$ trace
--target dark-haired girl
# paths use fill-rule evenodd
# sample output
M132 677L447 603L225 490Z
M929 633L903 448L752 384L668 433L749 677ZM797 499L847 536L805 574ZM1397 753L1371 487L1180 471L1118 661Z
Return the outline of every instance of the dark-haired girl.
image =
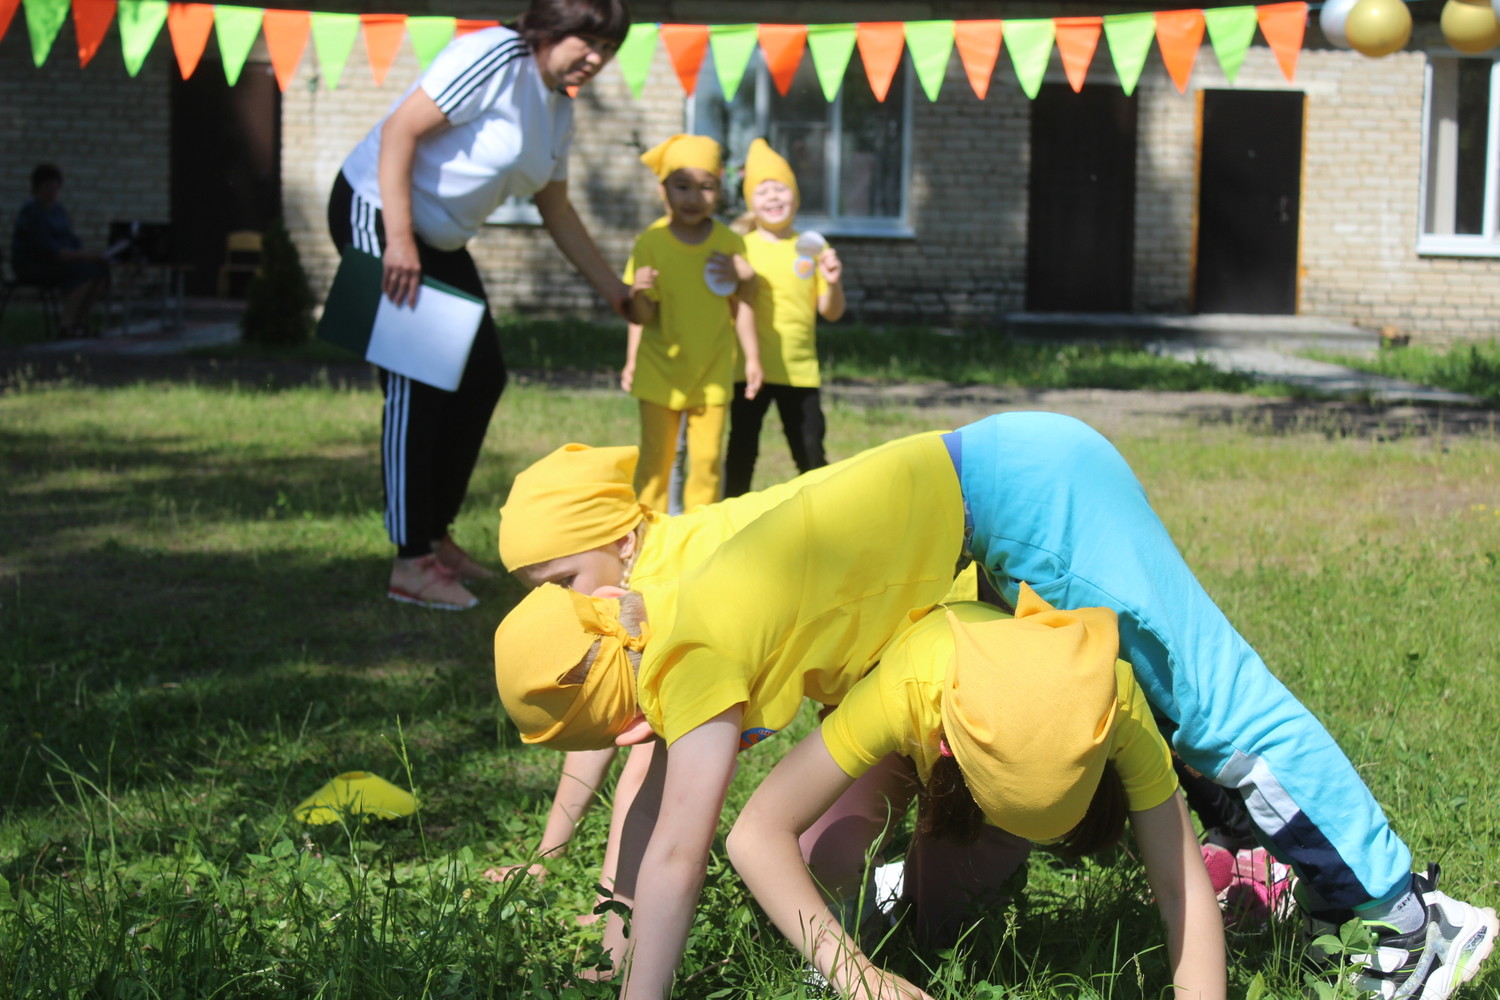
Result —
M612 57L631 26L624 0L536 0L512 26L485 29L454 39L345 161L329 201L329 225L335 244L382 256L384 293L398 306L415 302L423 273L484 299L484 287L466 246L492 212L509 197L531 197L559 249L617 312L623 308L629 292L603 257L568 199L567 160L574 129L571 90L589 82ZM398 549L387 592L393 600L456 611L478 603L461 581L493 576L452 541L447 531L462 502L491 415L507 379L496 330L486 308L459 387L451 393L383 369L380 373L384 399L382 446L386 529Z

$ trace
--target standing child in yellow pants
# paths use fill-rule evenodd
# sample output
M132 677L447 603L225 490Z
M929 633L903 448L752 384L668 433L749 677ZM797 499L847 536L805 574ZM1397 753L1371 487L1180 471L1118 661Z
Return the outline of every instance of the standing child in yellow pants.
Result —
M746 361L746 396L754 397L763 378L750 302L754 293L754 272L744 258L744 240L712 217L720 195L721 156L717 141L705 136L676 135L641 156L660 180L659 189L667 209L668 224L649 228L638 236L623 279L632 286L631 315L642 328L629 390L640 402L642 429L640 460L634 485L642 503L654 510L666 510L668 482L679 433L685 417L688 463L683 502L686 510L720 499L724 427L735 367L736 339Z

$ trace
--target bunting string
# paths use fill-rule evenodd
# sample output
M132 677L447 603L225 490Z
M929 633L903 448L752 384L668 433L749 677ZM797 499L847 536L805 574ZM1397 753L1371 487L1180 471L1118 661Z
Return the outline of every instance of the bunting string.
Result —
M1137 84L1154 41L1176 90L1185 93L1205 36L1226 79L1233 85L1258 31L1288 82L1293 82L1312 4L1298 0L1251 6L1158 11L1083 17L865 22L833 24L634 24L615 59L632 94L639 99L660 42L685 95L694 95L704 61L711 54L717 82L726 99L733 100L757 48L779 93L785 96L807 55L826 101L836 99L856 50L874 98L884 102L905 53L928 100L938 100L954 50L976 99L986 99L1002 47L1006 49L1019 86L1032 99L1039 91L1055 47L1070 87L1081 91L1103 40L1120 86L1129 95ZM216 38L226 80L234 86L258 36L264 38L279 88L287 90L311 43L324 87L336 89L350 54L360 37L376 86L383 84L405 40L422 69L455 37L499 22L395 13L349 14L158 0L0 0L0 38L8 31L20 6L37 68L46 62L71 11L80 67L86 67L95 56L112 23L117 23L126 70L136 76L165 25L180 75L185 79L197 71L211 34Z

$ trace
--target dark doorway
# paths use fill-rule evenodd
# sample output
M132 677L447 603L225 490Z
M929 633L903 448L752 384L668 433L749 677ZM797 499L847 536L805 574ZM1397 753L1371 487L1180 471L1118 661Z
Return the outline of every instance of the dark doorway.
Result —
M1300 202L1305 94L1298 91L1247 91L1207 90L1203 91L1196 291L1197 313L1295 314L1297 308Z
M214 295L220 266L225 258L228 233L239 230L265 231L269 222L281 213L280 152L280 94L268 63L247 63L233 89L227 85L221 64L205 59L189 80L174 79L172 95L171 160L172 222L176 257L194 266L185 279L189 295ZM243 281L230 290L243 295Z
M1028 212L1026 308L1031 311L1097 312L1129 311L1131 307L1137 124L1137 105L1133 95L1126 96L1119 87L1086 86L1077 94L1066 84L1044 84L1032 106Z

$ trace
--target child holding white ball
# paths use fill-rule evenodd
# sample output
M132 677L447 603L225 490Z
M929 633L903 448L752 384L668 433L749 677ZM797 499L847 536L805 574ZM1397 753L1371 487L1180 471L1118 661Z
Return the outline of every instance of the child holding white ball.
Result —
M827 465L823 443L826 424L820 401L820 378L814 330L819 316L831 322L841 318L845 309L841 261L818 233L798 233L793 226L799 203L798 184L789 164L759 137L749 147L744 170L743 192L748 211L734 227L745 234L745 256L758 278L753 310L764 379L760 392L752 396L738 383L730 409L730 428L725 471L725 496L739 496L750 489L763 419L774 400L798 471L805 472ZM745 383L744 365L740 365L739 383Z

